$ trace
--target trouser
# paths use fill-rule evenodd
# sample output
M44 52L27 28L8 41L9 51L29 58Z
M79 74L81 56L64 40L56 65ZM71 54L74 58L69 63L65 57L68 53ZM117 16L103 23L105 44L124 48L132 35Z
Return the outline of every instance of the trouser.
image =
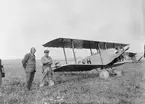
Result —
M53 72L51 68L48 68L44 69L44 70L41 83L41 84L39 85L44 86L46 82L49 83L50 79L52 82L53 78Z
M32 83L34 79L35 72L26 72L26 86L29 91L32 85Z

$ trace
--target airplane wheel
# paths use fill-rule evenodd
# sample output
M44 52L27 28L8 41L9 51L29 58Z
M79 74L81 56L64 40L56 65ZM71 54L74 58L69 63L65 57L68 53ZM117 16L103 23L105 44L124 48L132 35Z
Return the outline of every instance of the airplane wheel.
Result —
M100 78L104 79L108 79L109 77L109 72L105 70L101 70L103 71L100 71L99 76Z
M122 74L123 74L121 70L114 70L114 74L117 76L122 76Z

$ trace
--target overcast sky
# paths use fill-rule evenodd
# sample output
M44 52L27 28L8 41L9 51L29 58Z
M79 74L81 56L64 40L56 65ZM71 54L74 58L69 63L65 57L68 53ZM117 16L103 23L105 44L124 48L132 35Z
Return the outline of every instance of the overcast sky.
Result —
M145 40L143 25L144 27L143 16L144 8L142 4L142 0L1 0L0 3L0 58L4 59L21 58L27 53L28 53L31 47L36 47L37 51L36 53L36 57L39 58L43 55L44 48L41 46L45 43L53 39L60 37L85 39L96 40L111 41L131 44L131 50L139 52L143 50L143 44L145 43L144 38ZM57 53L61 51L63 50L58 50L51 49L51 53L52 57L59 58L63 58L63 53L61 52L61 55Z

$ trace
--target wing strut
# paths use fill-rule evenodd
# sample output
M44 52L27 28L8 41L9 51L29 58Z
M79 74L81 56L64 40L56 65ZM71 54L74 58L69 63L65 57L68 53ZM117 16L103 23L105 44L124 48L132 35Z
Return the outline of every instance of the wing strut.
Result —
M113 48L116 48L114 42L113 44Z
M72 47L74 58L76 64L77 62L74 50L74 44L73 40L71 40Z
M106 50L107 48L107 47L106 43L104 43L105 47Z
M63 39L62 40L61 42L63 46L64 58L65 56L66 65L68 62L67 61L66 52L65 51Z
M102 59L100 47L99 43L96 45L98 45L99 53L102 65L103 65L103 59Z
M90 43L89 41L89 46L91 54L92 56L93 54L92 50L90 44Z

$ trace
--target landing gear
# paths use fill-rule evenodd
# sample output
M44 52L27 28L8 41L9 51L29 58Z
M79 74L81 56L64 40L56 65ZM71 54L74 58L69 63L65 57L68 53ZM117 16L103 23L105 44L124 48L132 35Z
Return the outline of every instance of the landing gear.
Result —
M99 77L103 79L108 79L110 75L112 77L118 76L117 77L124 75L123 74L123 72L122 71L117 69L114 69L111 67L107 69L103 68L103 69L99 71Z
M111 69L110 72L110 76L122 76L123 74L121 70L115 69L114 69L110 66L108 67Z
M114 69L110 74L110 76L115 77L113 76L118 76L118 77L123 75L122 71L117 69Z
M109 77L109 72L106 70L104 69L99 72L99 77L103 79L108 79Z

